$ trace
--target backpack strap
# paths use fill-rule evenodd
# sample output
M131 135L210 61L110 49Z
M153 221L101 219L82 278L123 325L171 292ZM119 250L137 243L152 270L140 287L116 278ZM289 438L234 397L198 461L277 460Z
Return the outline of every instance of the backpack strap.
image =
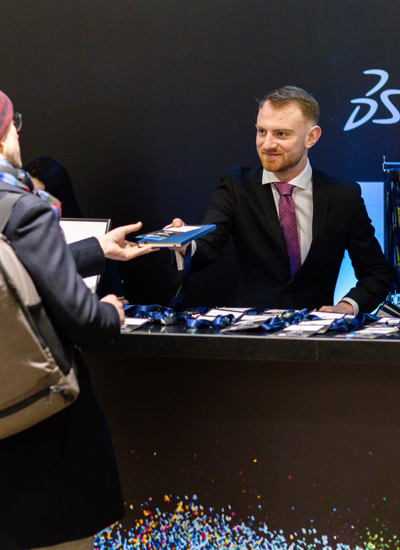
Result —
M4 233L3 232L8 222L15 204L23 195L19 193L8 192L0 201L0 233Z

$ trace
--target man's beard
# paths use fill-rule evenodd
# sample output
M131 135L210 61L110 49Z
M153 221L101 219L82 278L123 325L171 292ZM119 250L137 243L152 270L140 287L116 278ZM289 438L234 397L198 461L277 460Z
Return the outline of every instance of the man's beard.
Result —
M22 168L22 163L21 154L20 149L8 152L5 158L14 168Z
M273 161L266 161L262 156L262 152L258 151L260 159L264 169L277 173L284 172L297 166L301 162L304 152L305 151L293 152L290 154L282 161L280 166L277 167L273 165ZM274 154L279 153L279 151L273 150L265 150L264 153Z

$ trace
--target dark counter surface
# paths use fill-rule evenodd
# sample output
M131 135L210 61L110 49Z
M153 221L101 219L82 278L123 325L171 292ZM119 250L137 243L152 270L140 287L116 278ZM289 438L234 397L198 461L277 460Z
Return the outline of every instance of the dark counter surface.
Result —
M95 348L85 349L84 352L142 357L168 357L257 361L361 363L388 364L400 365L400 333L394 336L376 339L344 339L326 335L322 336L302 338L298 337L283 338L266 333L261 330L253 331L240 331L228 334L224 334L214 329L202 329L188 333L183 325L162 326L158 324L149 324L142 328L127 332L122 332L117 342L107 345L100 345Z

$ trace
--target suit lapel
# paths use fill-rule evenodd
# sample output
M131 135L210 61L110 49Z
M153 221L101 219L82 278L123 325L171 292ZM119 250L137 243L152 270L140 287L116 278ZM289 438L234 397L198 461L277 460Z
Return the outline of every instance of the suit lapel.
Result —
M272 191L270 184L262 185L262 167L257 176L257 180L255 186L255 192L265 215L266 222L270 229L270 232L278 244L284 258L289 266L289 260L286 252L286 248L280 224Z
M321 246L325 233L328 215L330 198L330 187L326 182L321 172L313 169L313 211L312 234L312 241L310 249L302 267L307 265L313 262L317 255Z

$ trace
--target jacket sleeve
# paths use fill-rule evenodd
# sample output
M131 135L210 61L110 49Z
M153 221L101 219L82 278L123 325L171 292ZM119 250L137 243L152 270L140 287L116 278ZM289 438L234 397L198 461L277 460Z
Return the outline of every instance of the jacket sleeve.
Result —
M357 280L356 286L349 291L346 296L356 301L359 307L359 312L369 312L374 310L378 304L385 300L389 292L394 281L394 274L382 251L382 250L375 236L375 231L368 216L361 194L359 187L357 185L358 193L354 217L349 234L347 247Z
M234 213L234 194L232 188L231 176L228 171L222 172L220 183L215 192L205 216L201 224L216 224L216 230L196 240L197 249L192 258L191 271L195 272L200 270L215 262L219 259L228 243L232 232Z
M104 272L106 264L106 260L99 242L94 236L83 240L72 243L69 246L75 261L78 272L83 278L101 274Z
M26 194L15 206L5 232L8 239L32 278L41 297L46 311L60 335L72 343L80 346L113 340L119 333L120 329L118 313L111 304L99 302L97 296L91 293L78 273L70 247L66 244L57 220L52 210L46 203L35 196ZM86 265L92 265L91 256L94 247L90 246L86 249L87 257Z

